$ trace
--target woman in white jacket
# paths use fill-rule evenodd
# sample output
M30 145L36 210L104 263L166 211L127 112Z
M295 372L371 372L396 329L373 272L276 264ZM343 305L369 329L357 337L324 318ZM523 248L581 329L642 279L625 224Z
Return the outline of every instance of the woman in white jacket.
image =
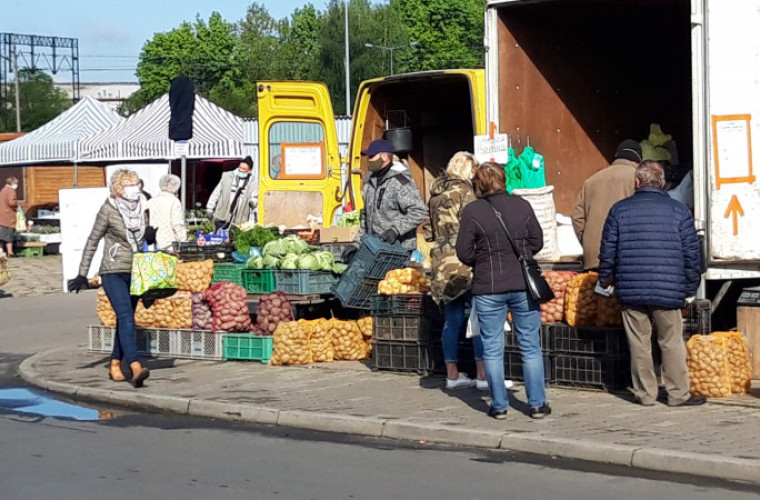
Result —
M156 239L157 246L161 250L172 250L172 242L181 242L186 240L186 230L184 212L177 194L181 186L181 179L175 175L169 174L161 177L159 183L160 193L152 198L148 203L150 225L157 228Z

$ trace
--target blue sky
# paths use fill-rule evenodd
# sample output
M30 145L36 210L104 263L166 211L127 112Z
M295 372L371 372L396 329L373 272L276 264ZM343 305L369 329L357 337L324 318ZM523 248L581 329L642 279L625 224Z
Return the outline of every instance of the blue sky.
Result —
M234 22L243 18L251 2L245 0L102 0L0 0L0 32L79 38L80 82L137 82L134 72L142 45L152 38L155 32L166 32L177 27L184 21L193 21L198 13L206 21L213 11L218 11L226 21ZM310 3L320 10L326 9L327 0L259 0L276 19L287 17L296 9ZM69 73L55 78L61 81L70 80Z

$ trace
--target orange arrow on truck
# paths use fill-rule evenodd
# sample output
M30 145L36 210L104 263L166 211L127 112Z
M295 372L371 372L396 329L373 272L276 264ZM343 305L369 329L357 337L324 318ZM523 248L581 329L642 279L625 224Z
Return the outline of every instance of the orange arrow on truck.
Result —
M730 202L724 215L724 218L729 218L729 216L733 215L733 235L736 236L738 235L738 216L744 216L744 212L742 207L736 195L732 195Z

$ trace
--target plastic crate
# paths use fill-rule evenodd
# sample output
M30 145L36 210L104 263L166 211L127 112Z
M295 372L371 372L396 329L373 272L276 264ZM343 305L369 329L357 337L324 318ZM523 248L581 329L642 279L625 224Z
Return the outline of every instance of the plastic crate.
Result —
M513 380L524 381L524 374L522 356L521 352L511 352L505 351L504 356L504 370L505 378ZM553 382L553 377L552 362L550 354L547 352L542 352L542 359L544 366L544 372L545 386Z
M505 333L505 350L513 350L511 351L519 350L519 345L515 329L514 322L510 321L509 323L510 327L510 331ZM550 352L552 348L552 344L550 339L551 331L542 324L539 333L539 337L540 346L543 352Z
M595 355L620 356L629 356L629 350L625 330L621 327L573 327L563 324L554 323L546 325L550 333L552 350L556 353L569 353Z
M370 301L372 297L378 295L377 291L379 280L373 280L369 279L361 280L355 280L351 275L344 273L338 281L332 286L331 291L340 301L344 308L370 309Z
M348 246L353 244L351 243L320 243L321 251L327 251L332 253L335 262L342 262L342 251Z
M381 295L373 296L370 302L370 311L373 316L421 316L438 314L439 312L431 296L421 293L412 293L410 294Z
M354 256L344 274L348 274L351 278L357 281L368 279L379 280L383 279L388 271L405 267L409 263L410 254L399 245L390 245L373 236L365 236L362 240L361 246L358 252Z
M330 272L325 272L305 270L275 270L274 273L276 290L282 291L286 294L298 295L325 294L329 293L333 285L338 282L337 276Z
M629 386L631 382L630 357L589 356L566 354L555 354L553 361L553 382L558 385L603 390L623 389Z
M176 330L163 329L157 328L138 328L136 331L136 339L138 352L152 356L174 356L174 346Z
M712 332L711 321L711 301L707 299L696 299L682 310L683 324L683 334L685 340L694 335L707 335Z
M242 271L243 286L248 294L262 294L269 293L275 290L275 279L273 270L258 270L246 269Z
M173 344L172 355L179 358L221 360L223 356L222 340L226 332L217 332L202 330L174 330L174 340Z
M273 347L273 336L261 336L242 333L240 334L225 334L222 341L223 347L223 360L247 360L260 361L265 364L269 364L272 355Z
M115 328L104 326L88 326L88 351L105 352L112 352L113 348L113 342L115 334Z
M440 338L441 334L441 330L432 328L430 321L423 317L373 317L373 339L391 341L427 341Z
M422 375L426 375L433 371L434 365L432 351L430 342L410 342L375 340L373 338L372 347L372 363L371 368L374 370L385 370L407 372L414 372Z
M232 253L234 249L233 245L229 243L213 245L198 246L194 240L190 242L175 242L171 245L179 255L179 259L187 262L211 259L215 262L233 262Z
M215 263L213 272L212 283L225 282L231 282L244 287L243 272L246 268L245 264L231 263Z

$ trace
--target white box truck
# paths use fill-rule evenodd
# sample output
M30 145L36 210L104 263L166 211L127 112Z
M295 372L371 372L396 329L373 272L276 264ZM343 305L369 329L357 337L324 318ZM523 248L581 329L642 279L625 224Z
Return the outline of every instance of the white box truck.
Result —
M760 0L494 0L487 2L485 21L486 77L486 116L498 132L508 134L514 147L528 143L545 156L547 184L554 185L557 210L568 215L584 180L609 163L619 141L629 138L640 140L649 132L650 123L657 123L676 140L680 173L693 168L694 217L697 228L703 235L707 270L700 294L714 301L714 325L724 329L735 325L735 302L741 289L759 283L760 245L760 187L753 169L760 166L760 146L753 148L753 139L760 137Z

